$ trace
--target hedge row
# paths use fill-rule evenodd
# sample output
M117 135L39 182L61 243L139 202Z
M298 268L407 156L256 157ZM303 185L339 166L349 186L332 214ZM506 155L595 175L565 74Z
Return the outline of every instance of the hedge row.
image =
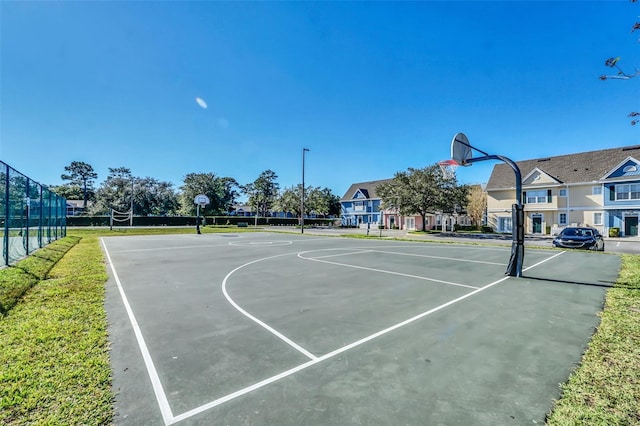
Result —
M154 216L150 217L140 216L134 216L133 221L133 226L195 226L197 218L194 216ZM110 226L110 216L71 216L67 218L67 226ZM256 217L228 216L208 216L204 218L204 225L237 225L240 221L252 225L256 224ZM299 218L287 218L259 217L257 220L257 225L282 226L294 226L299 224ZM335 219L305 218L305 225L314 226L327 226L334 225ZM123 222L114 222L113 226L129 226L129 221Z

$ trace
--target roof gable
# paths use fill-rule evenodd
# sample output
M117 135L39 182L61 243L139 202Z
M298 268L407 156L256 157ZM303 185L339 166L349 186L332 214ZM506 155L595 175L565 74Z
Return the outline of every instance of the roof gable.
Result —
M380 180L365 182L355 183L351 185L344 194L340 201L350 201L354 199L358 199L362 200L369 199L380 199L376 192L377 186L383 183L390 181L392 179L383 179L385 180Z
M522 178L522 185L541 185L556 184L560 182L555 178L537 167L536 166L529 174Z
M609 179L614 179L634 177L634 178L640 176L640 162L632 157L628 157L620 163L602 177L602 180Z
M355 192L352 197L352 199L365 199L369 198L369 195L367 190L362 188L358 188Z

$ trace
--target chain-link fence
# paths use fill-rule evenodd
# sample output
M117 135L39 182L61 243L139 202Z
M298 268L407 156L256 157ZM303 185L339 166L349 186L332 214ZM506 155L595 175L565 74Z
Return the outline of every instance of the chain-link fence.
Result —
M3 264L8 265L30 254L36 250L66 235L66 200L48 189L0 161L0 232L2 239Z

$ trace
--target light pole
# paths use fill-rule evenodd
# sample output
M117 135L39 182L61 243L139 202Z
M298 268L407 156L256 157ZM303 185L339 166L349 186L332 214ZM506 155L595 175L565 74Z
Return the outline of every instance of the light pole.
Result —
M302 180L301 213L301 232L303 235L304 231L304 213L305 191L305 152L307 152L310 150L307 148L303 148L302 155Z
M132 190L131 194L130 219L130 227L134 226L133 225L133 221L134 201L134 179L132 175L131 177L131 186Z

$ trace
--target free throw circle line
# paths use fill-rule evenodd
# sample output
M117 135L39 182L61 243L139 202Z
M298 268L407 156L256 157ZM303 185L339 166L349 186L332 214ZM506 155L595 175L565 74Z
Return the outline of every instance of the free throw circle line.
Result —
M292 347L312 360L317 360L318 357L314 355L261 320L257 318L245 310L232 299L227 290L227 284L229 277L237 271L247 266L263 261L285 256L293 255L297 253L287 253L285 254L275 255L251 261L239 266L228 273L223 280L221 288L224 296L227 300L236 310L268 331L273 334Z

